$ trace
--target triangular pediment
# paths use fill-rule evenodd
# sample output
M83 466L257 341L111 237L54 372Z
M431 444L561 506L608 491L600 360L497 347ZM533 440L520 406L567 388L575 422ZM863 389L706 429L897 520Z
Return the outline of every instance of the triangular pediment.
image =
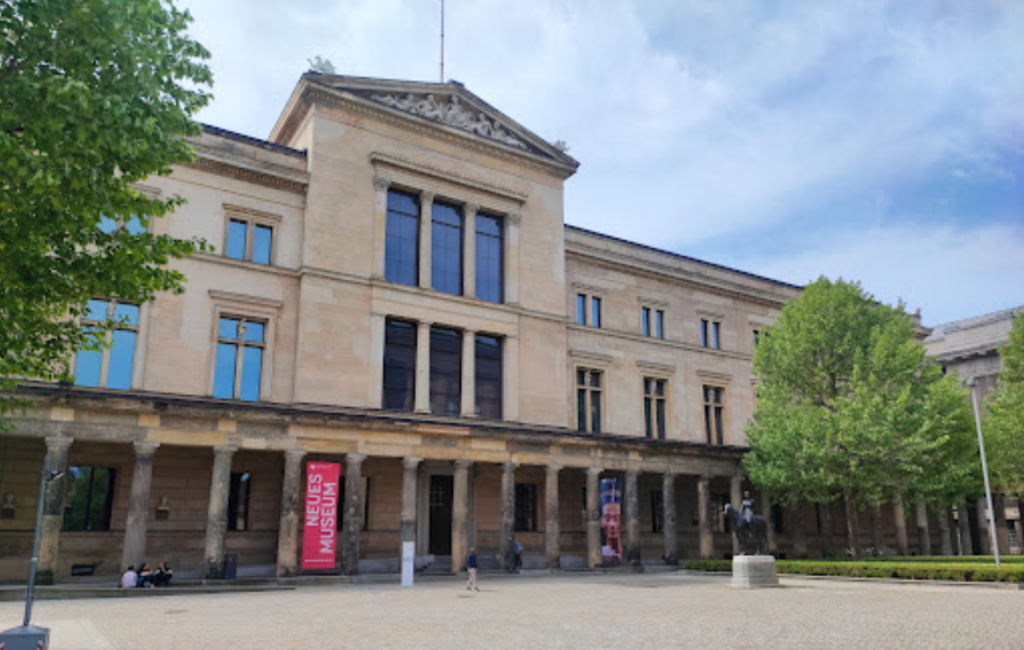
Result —
M562 149L548 142L502 113L457 82L433 83L375 79L313 73L308 73L302 78L311 84L331 88L365 101L383 110L394 111L410 118L448 127L485 142L546 159L560 166L575 169L579 164Z

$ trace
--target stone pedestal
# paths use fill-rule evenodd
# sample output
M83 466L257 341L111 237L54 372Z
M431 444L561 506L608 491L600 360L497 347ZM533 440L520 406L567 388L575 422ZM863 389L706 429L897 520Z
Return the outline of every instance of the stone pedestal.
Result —
M776 562L774 556L737 556L732 559L733 575L731 585L735 587L746 588L754 588L778 586L779 582L776 573Z

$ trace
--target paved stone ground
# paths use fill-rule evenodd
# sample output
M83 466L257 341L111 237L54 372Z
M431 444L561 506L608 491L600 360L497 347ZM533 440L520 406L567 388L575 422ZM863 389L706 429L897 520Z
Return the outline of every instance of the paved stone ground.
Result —
M724 578L698 575L662 574L634 576L481 576L481 592L465 592L463 582L445 578L422 581L409 590L391 584L307 586L296 591L38 602L34 621L53 628L53 650L281 648L417 648L528 649L713 648L717 650L752 648L855 648L859 650L920 648L981 649L1024 649L1024 591L970 586L911 585L783 577L781 588L749 591L731 589ZM14 603L0 603L0 630L20 623L21 607Z

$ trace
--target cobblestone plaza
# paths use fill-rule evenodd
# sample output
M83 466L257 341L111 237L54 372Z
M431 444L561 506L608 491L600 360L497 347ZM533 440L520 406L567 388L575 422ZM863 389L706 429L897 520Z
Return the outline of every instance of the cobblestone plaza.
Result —
M467 592L460 578L437 578L421 581L409 590L390 584L304 586L287 591L186 596L44 601L37 604L36 621L52 628L53 650L279 648L737 648L886 648L1017 649L1024 638L1024 590L997 587L893 583L783 577L781 588L749 591L729 588L727 577L665 573L640 575L481 576L481 592ZM20 622L20 604L0 603L0 630Z

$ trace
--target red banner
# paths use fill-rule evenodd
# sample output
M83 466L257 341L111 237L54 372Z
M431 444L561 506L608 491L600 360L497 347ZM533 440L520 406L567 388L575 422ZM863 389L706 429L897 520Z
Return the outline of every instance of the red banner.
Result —
M307 462L307 476L302 563L302 570L334 569L337 544L340 464L325 462Z

